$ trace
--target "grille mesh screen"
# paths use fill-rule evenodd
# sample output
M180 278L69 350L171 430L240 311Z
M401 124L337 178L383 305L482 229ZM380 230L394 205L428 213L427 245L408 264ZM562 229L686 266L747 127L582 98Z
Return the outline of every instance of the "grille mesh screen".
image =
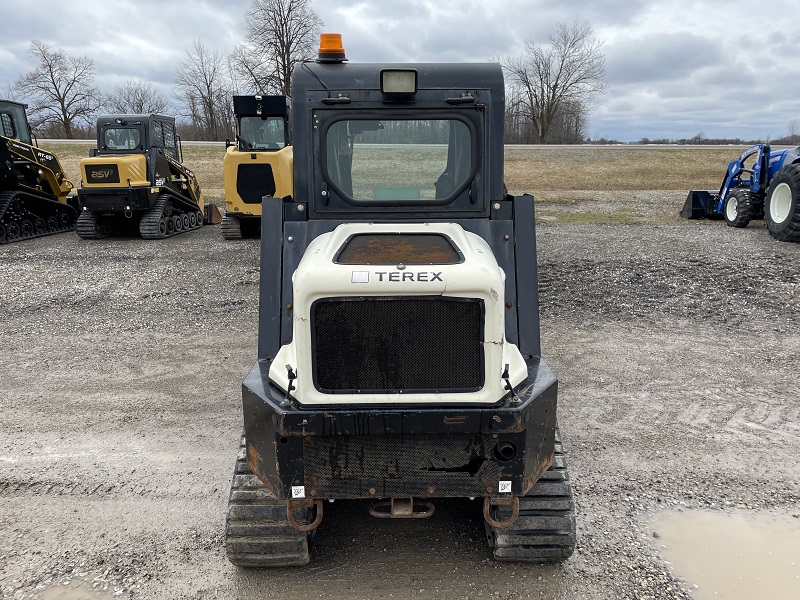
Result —
M312 307L315 384L320 391L354 393L403 391L475 391L483 385L483 306L480 300L448 299L436 296L407 298L341 298L317 301Z
M237 192L244 203L251 204L261 204L263 195L273 196L276 191L276 186L271 164L239 164L237 172L237 182L236 180Z

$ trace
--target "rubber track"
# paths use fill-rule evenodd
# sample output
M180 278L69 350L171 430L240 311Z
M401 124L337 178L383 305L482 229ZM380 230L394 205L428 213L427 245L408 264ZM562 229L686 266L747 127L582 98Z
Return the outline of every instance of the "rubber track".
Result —
M97 216L91 211L86 210L81 212L77 220L76 227L76 233L83 239L101 239L107 237L107 234L102 233L100 227L100 223Z
M562 561L572 556L576 542L576 526L574 504L563 448L557 428L554 463L526 496L520 498L519 517L511 527L500 529L486 524L487 539L495 560L506 561L537 562L541 563ZM510 517L510 507L492 507L492 517L501 520Z
M294 566L308 564L310 560L309 544L310 534L297 531L289 525L286 516L287 501L277 499L250 470L245 460L245 445L243 437L235 466L231 487L226 520L226 552L229 560L236 566L250 568Z
M10 243L74 230L77 215L72 207L57 200L44 197L22 191L9 191L0 193L0 222L6 227L11 223L15 223L21 228L21 221L10 221L4 217L16 196L21 195L43 204L35 208L44 210L38 210L31 215L34 221L36 216L43 218L46 222L52 217L57 218L57 226L50 231L45 227L44 231L38 233L34 231L29 235L20 235L11 241L6 238L0 239L0 244ZM61 219L62 214L66 214L69 218ZM62 225L65 221L67 225Z
M139 230L142 237L146 239L162 239L200 228L203 224L202 218L199 218L195 227L169 230L162 232L160 228L161 219L164 218L172 199L169 194L160 194L153 206L143 215L139 224ZM189 211L179 207L178 214L188 214ZM195 209L193 212L200 214Z
M243 239L241 228L241 221L237 218L231 217L226 214L222 218L220 225L223 238L228 240Z

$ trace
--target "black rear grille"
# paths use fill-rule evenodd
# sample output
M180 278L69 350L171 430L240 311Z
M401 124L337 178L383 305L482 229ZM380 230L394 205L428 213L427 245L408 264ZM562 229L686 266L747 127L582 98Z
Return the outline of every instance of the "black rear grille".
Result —
M402 496L424 497L434 495L441 497L476 496L484 494L487 487L495 489L503 471L493 455L497 442L490 434L447 434L442 435L308 436L303 441L303 464L305 485L317 492L317 497L338 498L367 497L369 487L375 487L375 496L384 498Z
M237 192L243 202L249 204L261 204L263 196L274 196L276 190L276 186L271 164L239 164L237 172L237 182L236 180Z
M479 390L483 384L483 301L476 299L425 297L383 297L322 299L312 305L312 341L314 356L314 380L317 390L330 393L353 393L430 392L437 391L466 392Z

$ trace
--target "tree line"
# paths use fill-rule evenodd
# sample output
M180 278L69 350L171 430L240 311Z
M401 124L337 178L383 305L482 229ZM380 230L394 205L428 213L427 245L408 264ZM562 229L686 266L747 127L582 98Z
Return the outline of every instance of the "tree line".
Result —
M184 139L221 140L235 136L235 126L232 101L233 94L290 94L292 70L297 63L314 58L319 32L323 24L308 0L252 0L245 19L246 29L242 43L226 54L208 48L196 39L175 73L172 97L166 97L152 83L131 79L105 95L95 86L95 62L86 56L72 56L39 40L32 40L28 52L36 61L37 67L21 76L9 90L10 95L28 103L29 120L36 133L45 138L93 138L95 119L99 113L126 114L168 113L177 116L180 134ZM589 23L558 24L556 32L543 43L526 40L522 56L501 59L507 82L505 127L507 143L581 143L586 141L588 120L597 98L605 89L605 62L600 42L594 39Z

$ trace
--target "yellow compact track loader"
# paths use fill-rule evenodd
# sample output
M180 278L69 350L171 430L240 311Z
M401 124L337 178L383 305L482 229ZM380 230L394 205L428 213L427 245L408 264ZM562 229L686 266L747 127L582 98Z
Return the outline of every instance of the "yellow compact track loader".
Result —
M213 211L204 210L200 187L193 172L182 164L182 149L176 131L174 117L154 114L100 116L97 121L97 148L92 150L90 157L82 160L80 166L82 181L79 191L80 214L77 224L77 232L83 239L97 239L120 233L137 231L145 239L156 239L168 237L201 227Z
M37 147L34 143L25 110L28 105L6 100L0 100L0 244L73 230L77 216L73 199L67 196L74 186L65 176L62 166L56 156Z
M289 104L287 96L257 96L233 96L237 127L236 144L227 142L227 152L224 160L225 212L220 225L224 239L240 239L244 237L258 237L260 233L262 200L266 196L281 198L293 195L293 183L292 172L293 156L288 126Z

